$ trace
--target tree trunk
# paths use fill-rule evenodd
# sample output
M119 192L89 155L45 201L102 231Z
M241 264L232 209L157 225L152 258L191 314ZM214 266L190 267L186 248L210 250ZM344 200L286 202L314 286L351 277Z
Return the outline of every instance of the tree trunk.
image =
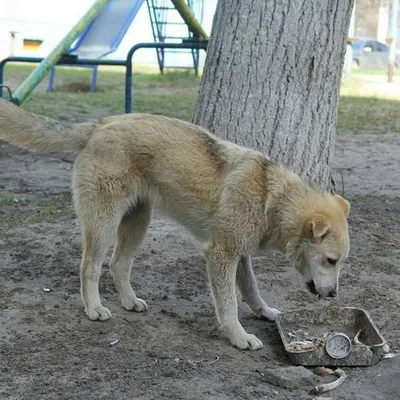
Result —
M325 188L330 187L330 167L335 141L338 101L347 35L354 0L219 0L214 19L194 122L208 129L221 137L246 146L256 148L291 168L307 179Z

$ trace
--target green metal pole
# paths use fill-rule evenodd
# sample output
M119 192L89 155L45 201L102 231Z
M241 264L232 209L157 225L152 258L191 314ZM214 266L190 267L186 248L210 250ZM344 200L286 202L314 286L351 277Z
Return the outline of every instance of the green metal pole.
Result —
M185 22L192 33L201 40L207 39L208 35L207 34L202 27L193 14L189 7L184 0L171 0L171 1Z
M29 95L40 82L48 73L51 68L65 55L72 44L82 33L111 0L96 0L92 6L70 31L53 50L37 67L16 90L13 94L13 98L16 104L20 105Z

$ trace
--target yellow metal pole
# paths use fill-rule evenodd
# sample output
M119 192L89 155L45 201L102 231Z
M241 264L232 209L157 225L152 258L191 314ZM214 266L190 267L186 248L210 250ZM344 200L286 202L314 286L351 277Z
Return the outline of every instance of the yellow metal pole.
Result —
M188 26L190 30L195 36L197 38L201 40L206 39L208 36L202 27L193 14L189 7L184 0L171 0L177 11L178 11L182 18Z

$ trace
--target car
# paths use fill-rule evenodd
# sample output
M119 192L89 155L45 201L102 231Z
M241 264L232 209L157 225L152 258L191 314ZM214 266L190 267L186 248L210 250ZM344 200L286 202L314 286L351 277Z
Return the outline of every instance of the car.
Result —
M388 67L389 47L373 38L360 38L352 42L352 53L353 67L363 69L367 69L378 70L387 69ZM397 53L395 60L395 66L397 69L400 65L400 54Z

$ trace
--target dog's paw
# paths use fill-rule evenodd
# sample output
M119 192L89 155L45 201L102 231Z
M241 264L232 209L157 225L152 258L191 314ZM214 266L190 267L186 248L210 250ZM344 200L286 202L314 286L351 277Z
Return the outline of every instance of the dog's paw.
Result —
M122 305L126 310L130 311L141 312L145 312L148 310L148 306L144 300L139 298L134 297L136 298L128 297L130 298L125 298L121 300Z
M254 351L252 350L257 350L262 348L263 347L263 343L254 335L245 333L245 334L239 336L239 335L230 338L232 345L242 350L248 349Z
M277 315L281 313L279 310L266 306L267 307L262 307L256 314L259 318L268 320L269 321L275 321Z
M263 347L263 343L253 334L248 334L240 324L240 323L233 325L231 324L220 327L222 333L227 337L228 337L232 345L242 350L248 349L253 350L261 349Z
M111 312L106 308L101 305L93 308L87 308L86 307L85 312L89 319L94 321L95 320L105 321L109 320L111 316Z

